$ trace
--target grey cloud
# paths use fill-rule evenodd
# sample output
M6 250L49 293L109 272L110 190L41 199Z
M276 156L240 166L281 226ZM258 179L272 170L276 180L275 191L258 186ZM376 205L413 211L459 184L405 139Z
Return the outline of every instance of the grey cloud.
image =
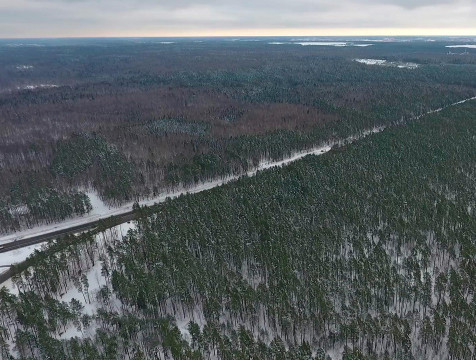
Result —
M196 31L219 31L247 29L305 29L348 28L419 28L432 27L475 28L476 8L475 0L302 0L118 0L0 0L0 37L19 36L97 36L117 34L121 36L146 34L157 35L186 32L192 34Z
M112 3L120 6L124 4L128 4L135 7L147 7L158 6L162 8L174 9L178 9L196 6L232 7L253 8L285 8L297 10L303 10L315 8L324 8L335 7L339 1L311 0L263 0L259 1L253 0L160 0L117 0ZM445 4L453 4L456 0L358 0L351 2L356 5L377 4L387 4L409 9ZM107 0L28 0L39 3L47 1L61 3L75 3L79 2L95 4L107 2Z
M408 9L414 9L422 7L434 6L438 5L455 3L455 0L379 0L365 0L361 2L374 4L376 3L387 4L396 6Z

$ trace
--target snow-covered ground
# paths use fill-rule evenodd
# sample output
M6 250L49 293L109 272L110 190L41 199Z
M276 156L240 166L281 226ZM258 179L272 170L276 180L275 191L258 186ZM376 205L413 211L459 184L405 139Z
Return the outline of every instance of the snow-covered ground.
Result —
M419 65L415 63L407 62L388 62L387 60L377 59L354 59L354 61L367 65L372 65L385 66L410 69L415 69L419 67Z
M37 250L41 250L42 246L46 243L42 243L29 246L3 253L0 253L0 274L1 274L7 271L11 265L20 263L24 261ZM7 283L3 285L5 285L10 288Z
M20 65L16 66L16 69L19 70L29 70L33 69L33 66L31 65Z
M292 42L270 42L267 44L274 45L282 45L286 44L291 45L314 46L324 46L345 47L349 47L353 46L358 47L366 47L374 45L375 44L365 43L342 42L319 41L294 41Z
M52 84L39 84L35 85L26 85L17 87L17 90L28 90L41 89L54 88L58 87L58 85Z
M451 45L445 46L448 48L465 48L476 49L476 45L472 45L469 44L465 45Z
M364 64L369 65L384 65L386 62L386 60L374 59L355 59L354 61Z
M306 41L304 42L294 42L294 44L296 44L304 46L327 46L344 47L351 46L362 47L366 47L374 45L372 44L362 44L358 43L340 42L320 42L310 41Z
M41 250L44 243L32 245L23 248L10 251L11 252L0 253L0 273L8 268L2 268L5 266L9 266L23 261L29 256L36 250Z
M101 199L96 191L92 190L89 190L84 192L89 198L92 206L92 210L89 215L99 215L106 214L113 209L113 208L104 203Z

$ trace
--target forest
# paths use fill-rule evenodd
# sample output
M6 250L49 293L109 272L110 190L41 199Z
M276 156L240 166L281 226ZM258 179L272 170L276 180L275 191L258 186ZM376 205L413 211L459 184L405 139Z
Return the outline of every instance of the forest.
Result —
M252 42L223 38L202 40L176 39L167 42L151 39L86 39L38 40L33 44L10 40L0 40L0 213L0 234L87 214L91 208L87 193L94 190L106 204L111 206L153 197L165 190L232 174L240 174L252 168L263 159L280 159L298 151L333 142L379 127L391 125L476 95L476 51L472 49L461 54L448 51L449 40L428 41L372 42L366 47L300 46L289 41L278 46L272 43L284 39L261 39ZM387 66L367 65L364 59L381 59Z
M149 208L136 206L137 220L130 224L113 227L52 242L16 268L10 287L0 290L0 352L2 359L247 359L320 360L435 359L473 359L476 355L476 300L475 295L476 257L475 185L476 171L476 104L475 100L389 128L350 144L343 144L320 156L310 156L281 168L274 168L198 194L186 195ZM117 156L98 138L84 136L62 145L67 150L91 142L88 151ZM174 132L207 131L207 127L185 126L178 120L173 123ZM77 163L82 169L102 165L92 154L91 161ZM60 162L53 168L68 175L68 162ZM159 133L163 128L150 125Z

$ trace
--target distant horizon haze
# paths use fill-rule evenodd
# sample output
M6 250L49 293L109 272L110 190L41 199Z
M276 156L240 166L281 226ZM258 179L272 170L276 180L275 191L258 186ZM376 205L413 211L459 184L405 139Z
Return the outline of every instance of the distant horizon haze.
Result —
M106 35L100 35L54 36L18 36L4 37L0 36L0 40L43 40L66 39L203 39L207 38L214 39L247 38L260 38L264 39L281 38L291 38L299 37L303 39L308 38L322 39L329 38L341 39L346 38L360 38L362 41L366 37L378 39L407 38L452 38L459 39L467 37L476 42L476 29L465 32L443 32L439 33L433 32L417 32L413 33L409 31L399 33L395 32L383 33L371 33L359 32L353 33L349 32L323 33L274 33L270 32L262 33L223 33L215 34L211 33L189 34L147 34L141 35L137 34L125 35L116 35L112 34Z

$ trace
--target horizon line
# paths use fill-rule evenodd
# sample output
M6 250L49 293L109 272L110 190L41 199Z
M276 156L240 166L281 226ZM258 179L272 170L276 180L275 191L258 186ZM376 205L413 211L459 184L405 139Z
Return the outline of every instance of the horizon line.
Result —
M155 39L153 38L164 39L186 39L209 38L217 38L215 39L225 38L289 38L298 36L303 37L330 38L335 37L335 38L350 37L360 38L364 37L377 38L397 38L420 37L426 38L430 37L445 38L470 37L476 37L476 33L474 34L413 34L395 35L391 34L371 35L354 35L350 34L334 35L254 35L176 35L162 35L164 36L152 35L135 36L131 35L123 36L118 35L110 36L68 36L20 37L0 37L0 40L52 40L75 39Z
M193 30L189 29L181 31L136 31L132 30L123 32L116 29L109 31L105 30L89 31L76 31L50 32L46 31L35 35L26 34L21 34L16 35L8 34L0 35L0 39L16 40L17 39L77 39L138 38L188 38L192 39L201 38L245 38L288 37L388 37L392 38L407 37L476 37L476 27L455 27L451 28L415 27L402 28L388 27L375 28L369 27L356 28L348 27L338 27L334 28L289 28L285 29L275 28L247 29L240 28L220 29L215 29L205 28Z

